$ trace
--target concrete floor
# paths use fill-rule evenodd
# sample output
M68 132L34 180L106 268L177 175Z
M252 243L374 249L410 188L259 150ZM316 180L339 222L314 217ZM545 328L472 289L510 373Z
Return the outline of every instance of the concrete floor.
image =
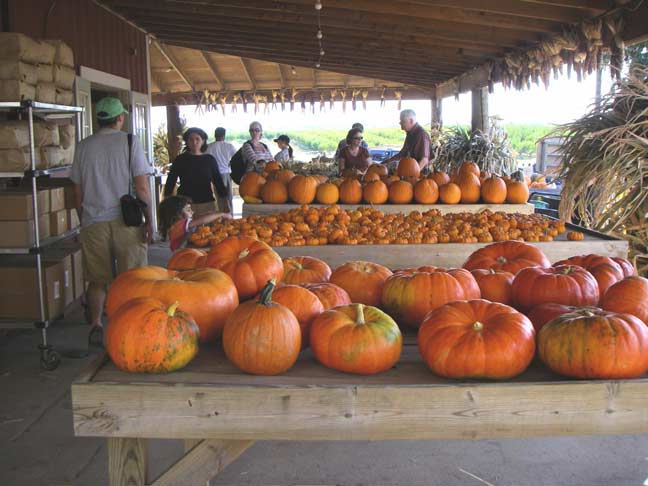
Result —
M542 485L633 486L648 485L648 435L464 441L342 442L258 442L213 481L211 485L408 485ZM73 359L63 356L61 364L54 372L40 370L36 346L40 343L40 332L28 330L0 334L0 485L86 485L99 486L107 484L107 450L105 440L73 437L70 395L70 382L98 352L95 348L87 358ZM66 312L65 319L55 322L48 334L51 343L60 351L85 348L86 329L79 306ZM151 473L157 475L181 454L182 444L178 441L157 440L150 447ZM151 263L163 263L169 253L160 246L151 249Z

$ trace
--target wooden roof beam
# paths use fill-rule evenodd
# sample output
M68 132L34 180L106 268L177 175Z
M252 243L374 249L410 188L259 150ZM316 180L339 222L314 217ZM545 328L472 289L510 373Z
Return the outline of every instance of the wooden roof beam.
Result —
M283 73L282 69L282 65L278 63L275 63L275 66L276 65L279 77L281 89L285 89L287 87Z
M243 57L239 57L240 62L242 66L244 74L246 78L250 84L252 90L256 90L256 86L255 82L252 77L251 74L247 61Z
M168 51L165 48L160 42L154 39L153 42L158 49L162 55L171 66L177 73L190 89L194 89L193 84L183 71L179 68L177 62L174 58L172 54Z
M225 85L219 72L218 68L211 58L209 56L211 55L206 51L200 51L201 56L211 71L212 74L219 87L221 90L225 89Z

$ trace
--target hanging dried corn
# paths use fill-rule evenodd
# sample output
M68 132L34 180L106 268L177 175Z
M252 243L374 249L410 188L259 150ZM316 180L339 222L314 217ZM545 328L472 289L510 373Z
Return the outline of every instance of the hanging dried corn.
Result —
M342 109L345 114L346 112L346 99L347 93L345 90L341 90L340 93L342 100Z
M314 95L315 94L311 93L310 98L310 103L311 113L314 114L315 112L315 100Z
M325 100L324 95L322 91L320 91L319 96L320 102L319 111L321 112L324 110L325 106Z
M363 108L366 112L367 106L367 101L369 92L366 88L364 91L363 89L361 93L362 99Z
M269 97L267 96L263 96L262 95L261 100L264 104L264 113L265 115L269 115L270 113L270 106Z
M217 95L215 92L211 92L209 96L208 111L215 111L216 109Z
M285 107L286 95L283 89L282 88L280 92L281 108L282 112L285 111Z
M352 89L352 107L353 111L356 111L356 103L358 95L362 94L361 93L361 90Z
M380 97L380 107L384 107L385 105L385 95L386 87L383 86L381 90Z
M587 41L587 56L585 62L585 68L588 74L590 74L598 69L598 64L600 57L601 50L603 46L602 37L602 22L600 18L592 21L584 21L582 24L582 31Z
M296 100L296 96L298 92L297 89L293 88L291 89L290 106L290 110L291 112L294 111L294 107Z
M625 43L621 35L622 29L623 31L624 21L623 17L619 15L615 18L606 18L606 26L609 32L611 40L610 45L610 67L611 77L618 80L620 79L621 71L625 54Z
M260 96L255 93L254 93L252 97L254 105L254 112L255 116L257 114L259 110L260 100Z
M236 113L238 108L237 107L238 102L240 98L238 94L233 94L232 97L232 101L230 113Z
M272 109L275 110L276 108L276 104L278 95L278 91L274 90L273 89L271 93L272 95Z
M398 90L394 90L394 95L397 101L397 110L399 111L401 110L401 106L402 92Z
M240 95L243 107L243 110L246 114L247 112L247 100L246 95L242 90L240 94Z
M334 106L334 103L337 96L338 91L336 89L332 89L330 92L330 96L329 103L330 110L333 110Z
M225 110L227 99L227 94L222 94L224 95L219 95L218 101L221 107L222 113L224 117L226 115Z

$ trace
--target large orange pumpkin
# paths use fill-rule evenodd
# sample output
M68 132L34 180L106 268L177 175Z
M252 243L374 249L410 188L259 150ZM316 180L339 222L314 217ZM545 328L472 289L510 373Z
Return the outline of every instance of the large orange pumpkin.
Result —
M411 177L420 178L420 166L417 160L411 157L406 157L399 160L396 173L400 177Z
M632 263L628 260L624 258L620 257L612 257L612 260L616 262L622 269L624 274L624 277L635 276L638 274Z
M362 261L353 261L344 264L333 271L330 278L330 282L343 288L349 295L353 303L362 303L366 305L379 306L381 301L382 288L387 278L392 275L391 270L377 263Z
M491 204L501 204L506 201L507 189L506 184L503 179L495 175L494 175L484 180L481 189L481 195L484 202Z
M486 269L503 270L515 274L521 269L534 266L546 267L550 267L550 262L541 250L534 246L523 242L515 241L505 241L494 243L481 248L470 255L462 267L469 270L480 269Z
M640 319L648 325L648 279L637 276L632 276L624 279L614 284L608 288L601 301L601 307L612 312L632 314Z
M321 183L317 188L316 193L316 199L318 203L325 204L334 204L338 202L339 198L339 191L338 186L331 182Z
M435 204L439 197L439 192L438 187L435 181L431 179L421 179L415 184L414 189L414 197L415 201L421 204Z
M347 178L339 187L339 197L340 201L344 204L358 204L362 201L363 189L361 184L357 179Z
M507 184L507 193L506 202L512 204L523 204L527 202L529 198L529 188L526 182L525 182L523 174L519 171L513 174L511 180Z
M309 204L314 201L316 194L318 182L315 178L309 176L297 175L291 179L288 185L288 190L290 199L299 204Z
M484 379L506 379L511 378L525 371L534 356L535 348L535 332L532 324L526 316L506 305L479 299L475 300L451 302L429 313L425 318L418 332L418 342L419 350L429 368L436 374L447 378L464 379L471 378Z
M558 374L581 379L623 379L643 376L648 370L648 327L636 317L628 314L619 314L597 309L583 309L558 316L543 327L538 336L538 354L543 363Z
M261 190L262 186L266 183L266 179L259 174L255 172L249 172L244 174L239 185L239 193L241 197L248 196L256 198L260 198Z
M271 161L267 163L266 163L264 167L264 171L268 173L270 173L274 171L277 171L281 169L281 164L277 161Z
M375 172L367 172L362 178L362 182L365 184L370 183L368 182L380 181L381 179L379 174Z
M435 170L435 171L429 174L427 178L434 180L439 188L444 185L450 182L451 182L450 178L448 174L442 171L439 171Z
M180 369L190 362L198 352L199 329L192 317L178 308L177 302L169 306L158 299L147 297L140 297L126 302L110 317L105 336L105 348L113 363L121 370L134 373L166 373Z
M288 169L281 169L276 171L270 172L267 178L269 180L277 180L287 185L296 175L294 172Z
M481 173L479 166L475 163L471 161L465 161L459 166L458 175L460 176L464 174L472 174L479 178Z
M283 259L284 271L282 279L282 283L287 284L294 284L299 285L307 283L319 283L328 281L331 274L331 269L327 263L317 258L306 256L296 256Z
M389 187L389 201L393 204L407 204L411 203L414 195L414 192L412 184L406 181L397 181L392 183Z
M286 186L283 182L276 180L272 180L267 182L260 188L260 196L264 203L271 204L285 204L288 200L288 191Z
M385 183L378 179L378 180L373 181L366 184L363 189L363 200L370 204L384 204L388 199L389 195L389 191Z
M388 174L388 168L386 165L373 163L369 166L366 172L366 175L371 174L376 174L380 177L389 175Z
M235 284L240 298L244 300L256 295L271 278L280 281L283 274L283 263L280 256L269 246L265 243L249 237L229 237L212 247L206 258L205 266L222 270L231 277Z
M226 273L210 268L182 272L178 272L154 266L133 268L119 275L112 283L106 299L106 311L109 318L126 302L138 297L155 297L168 306L179 302L182 309L193 317L200 330L200 341L205 342L210 341L220 336L227 317L239 305L239 297L233 281Z
M576 256L554 263L554 266L563 265L577 265L589 271L594 276L598 283L599 287L599 296L601 299L610 286L624 278L624 269L616 262L608 257L595 254L586 255Z
M545 303L556 303L577 306L593 306L597 304L599 299L599 289L595 278L586 270L578 266L560 265L560 266L547 268L531 267L520 270L516 275L512 285L512 293L515 306L523 311L527 311L537 305Z
M382 308L400 324L416 328L420 326L425 316L431 311L443 305L456 300L476 299L480 298L479 288L475 280L469 272L463 269L436 269L431 266L424 269L412 270L398 270L384 282L381 298Z
M297 359L301 346L301 331L296 317L288 308L280 304L272 302L272 294L275 282L271 280L264 288L258 301L251 300L240 305L228 318L223 331L223 349L228 359L240 369L248 373L258 375L274 375L282 373L291 368Z
M470 272L475 279L480 289L481 297L487 300L508 305L512 305L512 284L514 277L512 273L500 270L488 269L475 269Z
M313 319L324 311L324 307L318 297L314 293L302 286L296 285L282 285L273 292L273 301L289 308L298 320L302 335L302 348L307 347L309 343L310 326Z
M324 310L328 310L337 306L351 304L352 302L350 297L346 290L330 282L324 282L326 283L304 284L304 287L314 293L319 299L323 306Z
M396 323L386 314L377 308L360 304L351 304L326 311L315 318L311 325L310 343L315 357L324 365L335 370L366 375L379 373L387 370L396 364L402 352L402 335Z
M479 177L469 172L461 173L455 182L459 187L461 191L461 203L466 204L471 204L476 203L479 201L481 194L480 182Z
M526 315L531 321L537 333L541 330L544 325L559 316L571 312L581 309L581 307L564 305L565 304L549 303L534 306Z
M449 204L458 204L461 200L461 190L459 186L455 183L449 182L439 187L439 198L442 203Z
M202 250L190 248L183 248L185 249L180 249L174 252L167 264L167 269L180 271L189 270L203 267L206 256L206 252Z

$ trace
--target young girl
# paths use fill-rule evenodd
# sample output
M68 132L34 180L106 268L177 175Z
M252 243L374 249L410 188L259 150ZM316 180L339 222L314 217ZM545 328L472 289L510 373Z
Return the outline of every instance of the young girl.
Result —
M290 138L286 135L281 135L276 139L273 140L281 150L275 156L275 160L279 162L287 162L293 158L293 150L290 144Z
M162 201L159 206L159 230L164 239L168 237L171 250L174 251L185 244L192 230L198 226L218 220L231 219L230 213L207 213L194 218L191 206L191 198L184 196L169 196Z

